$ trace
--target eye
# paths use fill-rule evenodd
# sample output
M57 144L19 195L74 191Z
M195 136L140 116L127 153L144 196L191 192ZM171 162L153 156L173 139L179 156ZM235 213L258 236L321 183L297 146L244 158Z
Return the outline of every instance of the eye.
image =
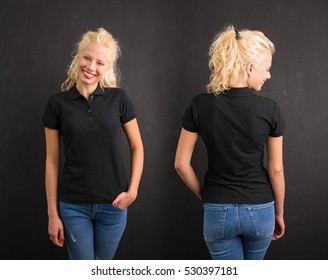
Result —
M98 62L96 63L100 66L104 66L104 63L102 62Z
M92 60L91 59L91 58L87 56L83 56L84 59L88 61Z

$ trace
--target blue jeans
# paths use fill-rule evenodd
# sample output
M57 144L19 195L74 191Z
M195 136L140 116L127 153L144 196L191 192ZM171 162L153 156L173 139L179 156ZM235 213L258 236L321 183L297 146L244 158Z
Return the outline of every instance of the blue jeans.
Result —
M71 204L60 201L59 209L64 228L65 242L70 259L79 260L84 260L101 259L105 260L112 259L115 253L126 226L127 214L127 209L121 209L110 204Z
M275 223L274 202L263 204L220 204L204 203L204 239L211 255L212 259L225 260L240 260L244 259L251 260L256 260L263 259L272 239Z

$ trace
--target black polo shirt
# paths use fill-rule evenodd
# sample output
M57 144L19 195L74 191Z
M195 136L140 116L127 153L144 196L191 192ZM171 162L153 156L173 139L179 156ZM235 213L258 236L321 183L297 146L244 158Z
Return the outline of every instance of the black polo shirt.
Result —
M59 189L59 199L66 202L77 203L111 203L120 192L128 190L128 179L124 169L121 148L122 125L128 122L136 117L135 108L126 94L122 89L116 88L105 88L104 90L99 87L90 95L88 100L77 91L76 87L72 87L69 91L55 94L49 98L43 117L43 125L48 128L60 131L61 136L64 147L65 161L61 175Z
M268 136L277 137L283 135L285 128L284 118L276 102L268 98L260 96L249 88L234 88L219 95L206 93L195 96L191 104L186 111L183 120L183 126L186 130L199 133L206 145L208 161L208 169L204 179L203 201L209 203L257 204L273 201L273 195L268 173L263 164L264 149Z

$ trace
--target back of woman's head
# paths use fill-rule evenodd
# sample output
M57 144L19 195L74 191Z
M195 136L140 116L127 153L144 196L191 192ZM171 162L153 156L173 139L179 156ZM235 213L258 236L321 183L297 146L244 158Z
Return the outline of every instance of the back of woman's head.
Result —
M86 48L88 44L92 43L96 43L105 47L108 49L108 53L107 60L108 70L104 74L102 79L100 82L100 87L116 87L118 82L118 70L116 64L118 58L120 53L120 50L117 42L109 32L104 29L105 28L100 27L95 31L89 31L83 34L80 41L76 44L76 53L74 56L71 64L68 71L68 77L62 85L62 90L69 90L72 86L76 85L78 81L77 68L77 62L79 54Z
M273 54L275 50L274 44L260 31L244 29L239 31L230 24L226 29L217 35L214 39L209 51L210 60L209 65L211 71L210 82L207 86L208 91L218 94L228 89L238 81L245 80L247 75L246 68L247 64L252 63L261 63L265 55L269 53Z

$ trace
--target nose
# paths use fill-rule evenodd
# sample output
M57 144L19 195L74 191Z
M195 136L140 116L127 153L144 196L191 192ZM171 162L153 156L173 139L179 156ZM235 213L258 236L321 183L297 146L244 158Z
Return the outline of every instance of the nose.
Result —
M96 62L92 60L88 62L87 67L88 70L95 70L96 68Z
M271 79L271 74L272 73L268 72L268 76L267 79Z

